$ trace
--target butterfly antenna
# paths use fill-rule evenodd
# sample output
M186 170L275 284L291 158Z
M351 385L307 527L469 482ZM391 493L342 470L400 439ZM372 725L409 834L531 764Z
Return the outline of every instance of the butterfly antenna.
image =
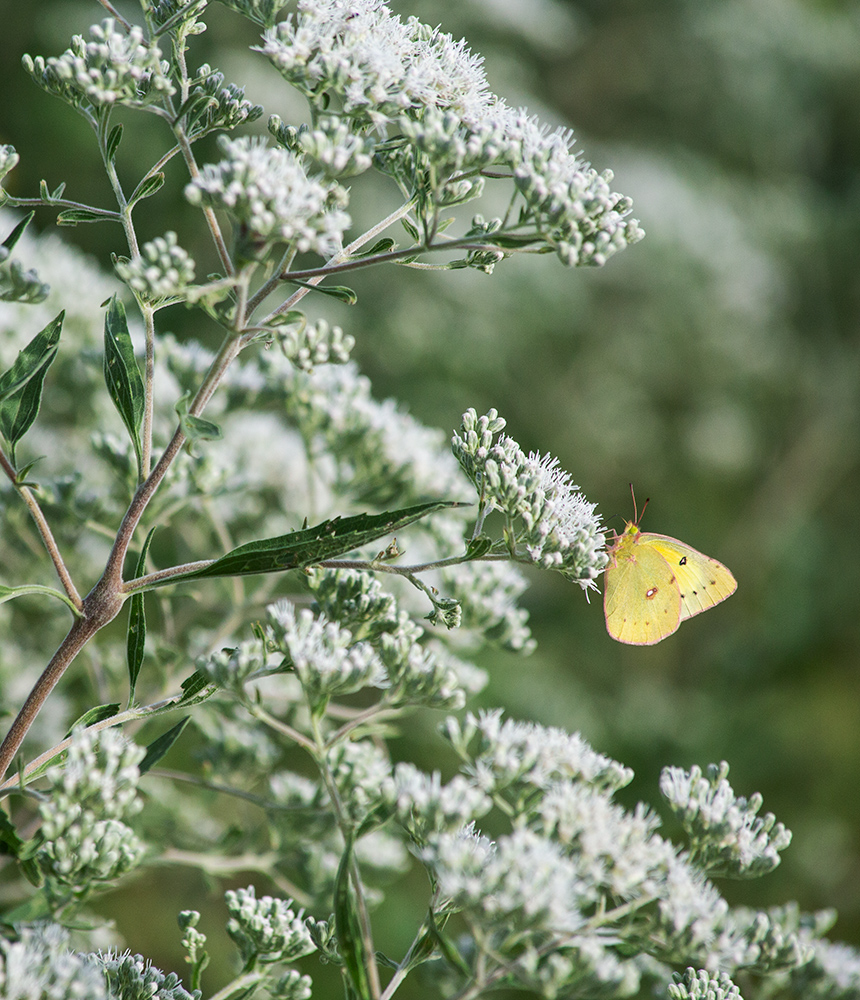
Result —
M650 501L647 497L640 512L637 510L637 506L633 484L631 482L629 486L634 507L634 524L638 527L639 524Z

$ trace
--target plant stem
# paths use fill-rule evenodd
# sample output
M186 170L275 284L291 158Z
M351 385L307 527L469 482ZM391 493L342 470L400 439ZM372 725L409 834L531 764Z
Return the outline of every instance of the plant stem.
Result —
M110 613L111 608L107 605L101 615L89 615L75 620L66 636L30 693L0 746L0 781L4 777L7 770L44 702L68 666L80 650L99 629L118 612L122 602L120 598L112 615L104 621L104 616ZM84 603L85 609L92 593Z
M13 484L29 510L66 594L80 612L83 607L83 602L65 564L47 520L31 490L26 486L17 482L17 474L4 452L0 448L0 466Z
M414 200L409 200L378 223L363 233L331 258L323 267L310 272L311 283L318 284L329 273L338 267L340 263L401 218L408 214L414 204ZM281 283L285 276L293 277L294 275L281 270L261 286L250 300L248 306L249 317L271 291ZM264 319L260 325L264 325L274 317L287 311L310 290L304 288L298 290Z

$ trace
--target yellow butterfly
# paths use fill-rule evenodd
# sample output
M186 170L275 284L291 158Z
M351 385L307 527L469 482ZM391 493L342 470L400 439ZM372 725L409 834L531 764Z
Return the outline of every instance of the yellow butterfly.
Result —
M634 495L634 520L627 523L624 532L616 535L609 550L610 561L604 572L604 607L607 630L611 637L623 643L642 645L656 644L677 630L681 622L714 606L733 594L738 585L731 572L720 562L671 537L639 531L639 524L647 506L647 499L641 513L637 514Z

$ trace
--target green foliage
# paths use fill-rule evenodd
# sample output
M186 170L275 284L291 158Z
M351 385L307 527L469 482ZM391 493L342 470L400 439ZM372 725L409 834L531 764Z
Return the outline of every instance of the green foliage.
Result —
M4 641L0 683L13 710L48 659L55 672L33 690L52 695L26 746L44 752L9 772L0 840L12 856L5 919L24 925L0 935L0 981L22 995L103 997L308 996L478 996L506 987L548 997L796 998L860 995L857 952L823 940L833 914L740 905L732 882L771 873L792 836L756 795L735 795L725 766L666 768L660 785L683 835L648 809L658 762L732 750L764 772L761 733L772 715L728 682L736 712L750 705L755 739L714 712L701 671L773 670L788 641L768 622L824 548L794 487L804 462L765 463L794 413L793 377L805 371L811 452L824 468L828 408L850 399L849 337L825 364L788 323L786 245L808 262L796 192L755 199L732 159L742 147L714 136L726 174L661 158L649 178L639 130L679 93L709 94L708 66L740 60L728 14L678 4L649 29L623 5L592 11L552 3L494 14L489 65L512 41L592 133L636 151L597 150L632 176L658 235L640 251L565 284L548 253L567 265L599 265L643 235L611 178L571 153L571 136L511 110L491 94L479 60L454 38L477 31L472 4L451 7L453 36L437 30L439 0L421 22L360 1L344 16L313 0L279 21L277 3L146 0L140 27L108 18L58 57L24 57L30 77L91 129L89 154L65 124L43 129L62 138L69 185L41 182L25 138L31 117L14 114L24 156L0 149L3 202L25 210L49 208L115 277L11 220L0 260L2 350L22 350L0 381L6 491L2 524ZM492 405L507 392L517 438L573 449L589 495L607 495L630 480L695 513L697 530L730 522L764 475L758 519L738 522L735 557L679 528L677 532L728 560L741 581L735 623L678 637L623 672L577 621L570 580L590 590L605 564L604 528L559 461L519 446ZM252 125L264 112L208 62L248 39L279 73L273 85L255 77L254 93L282 111L289 83L308 99L308 122L268 120L274 141L224 136L218 151L199 139ZM799 7L782 18L787 105L798 112L797 50L816 73L836 75L857 57L820 11L798 33ZM149 956L96 951L101 891L129 901L119 932L164 925L179 911L183 948ZM643 76L599 72L594 53L618 50L639 69L675 18L696 42L667 59L631 121L614 101ZM144 858L153 863L199 867L210 885L251 876L257 884L226 893L227 926L218 928L214 902L176 877L153 906L128 878ZM487 684L493 699L561 723L555 728L483 712L446 718L440 745L433 710L457 713ZM518 564L561 571L536 578L536 627L547 640L528 669L495 650L533 651ZM376 394L348 357L352 349L379 383L446 428L473 398L453 442ZM573 722L634 756L638 775L567 731ZM810 651L827 600L814 594L792 624ZM743 49L760 72L783 78L760 51L772 23ZM190 713L159 736L131 728L181 708ZM583 56L565 71L558 46L576 26ZM768 573L779 551L794 553L793 572ZM44 596L59 596L76 614L69 627ZM9 256L12 249L51 280L51 289ZM126 284L136 308L126 319L115 278ZM108 398L120 414L128 438L112 434ZM149 530L140 556L127 558L137 529ZM749 110L766 108L765 87L750 90ZM563 587L555 627L550 575ZM245 35L235 10L267 33ZM54 569L61 591L32 581ZM88 183L100 160L109 187ZM594 92L601 117L589 116L584 94ZM127 631L110 622L128 604ZM395 223L406 246L381 233ZM824 372L832 400L814 390ZM736 626L754 612L761 630Z

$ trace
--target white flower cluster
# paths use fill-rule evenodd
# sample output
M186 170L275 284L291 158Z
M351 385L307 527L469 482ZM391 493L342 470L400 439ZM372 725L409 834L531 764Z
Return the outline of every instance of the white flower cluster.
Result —
M85 895L92 882L112 881L138 865L144 855L144 846L123 820L137 813L143 806L137 790L139 765L145 750L130 743L113 729L100 734L80 728L74 731L65 766L50 768L47 775L52 784L47 798L40 803L41 841L35 860L48 879L49 889L57 895L69 892Z
M851 1000L860 995L860 953L857 949L841 943L820 940L814 942L814 953L810 962L793 972L792 978L796 996L801 997L805 1000Z
M121 104L141 106L162 96L175 94L175 88L168 77L169 65L162 61L158 47L145 41L142 27L135 25L127 32L117 28L114 18L106 18L101 24L90 27L91 42L74 35L70 48L59 57L23 57L24 67L40 86L86 113L94 109Z
M398 763L395 768L394 777L397 819L416 843L425 844L431 836L435 837L442 833L455 832L491 810L492 799L465 776L455 775L448 784L442 785L439 771L429 775L409 763Z
M305 609L296 614L293 605L287 602L280 602L268 608L268 615L272 640L286 652L313 710L322 709L331 697L355 692L368 687L382 688L387 684L386 671L373 647L368 642L355 642L350 631Z
M547 789L560 780L580 779L598 788L614 791L627 785L633 778L632 770L593 750L579 734L570 734L559 728L502 718L502 709L475 714L468 713L463 723L453 717L447 718L443 732L460 756L471 761L471 767L481 787L492 795L523 786Z
M35 269L25 269L20 261L11 257L12 247L4 243L0 245L0 301L32 304L43 302L50 292L50 286L42 281Z
M526 206L516 233L545 241L566 265L603 264L612 254L643 237L638 223L630 218L631 201L610 190L611 173L599 174L571 152L571 133L562 129L551 131L521 110L513 110L489 90L480 57L470 52L466 44L411 17L404 21L390 12L383 0L301 0L297 12L266 32L261 50L288 81L304 93L319 114L326 112L335 99L355 138L342 138L344 150L370 129L377 129L385 139L389 129L406 138L379 149L379 167L402 181L417 177L432 190L434 207L461 203L482 194L484 181L476 174L486 168L510 172ZM491 261L474 262L490 268Z
M130 1000L139 998L149 1000L200 1000L201 990L187 991L176 973L164 973L141 955L135 955L128 951L121 954L113 950L106 953L90 956L95 966L100 969L109 986L109 995L112 1000Z
M369 740L338 742L327 752L326 761L341 796L344 816L355 829L367 822L370 816L385 817L391 813L395 796L391 764L384 750Z
M561 261L570 266L586 264L603 265L610 256L628 245L639 241L644 235L637 221L629 219L632 203L630 199L611 190L612 172L599 173L581 162L570 150L572 136L569 131L560 129L551 132L534 119L521 116L512 130L512 141L519 147L516 159L512 164L515 182L530 209L538 230L556 250Z
M20 159L20 157L13 145L3 144L0 147L0 181L16 167Z
M185 189L186 197L191 204L225 210L247 230L246 242L257 247L286 242L301 252L312 251L324 257L334 254L342 245L343 234L350 224L350 218L342 208L346 202L346 192L335 183L324 183L307 175L297 157L286 149L269 147L263 139L242 138L233 140L221 135L218 141L225 158L218 163L206 165L201 172Z
M654 833L660 821L640 805L631 813L614 803L607 792L581 780L560 780L552 785L536 805L530 822L538 831L577 853L581 869L594 884L617 898L630 899L658 894L663 875L677 853L675 847Z
M461 115L479 111L486 101L487 87L479 56L471 54L463 42L455 42L451 36L411 18L404 22L390 11L383 0L362 0L350 3L339 0L299 0L298 11L265 33L261 50L284 77L314 103L322 102L329 93L337 94L346 113L364 122L380 125L395 119L402 111L415 107L455 107Z
M518 605L518 600L528 586L528 582L517 567L508 562L473 562L445 568L439 573L445 591L459 602L464 622L469 628L482 631L489 640L501 647L527 655L534 651L536 644L528 626L528 612ZM432 524L434 535L441 537L446 520L462 533L461 522L439 517Z
M374 144L372 137L357 135L353 132L346 121L335 116L328 115L320 117L310 129L303 128L298 131L296 139L299 148L318 162L326 175L331 178L354 176L364 172L371 167Z
M207 64L203 64L189 84L189 100L193 106L185 113L189 137L197 138L216 129L232 130L243 124L248 124L258 119L263 114L263 108L245 98L244 89L231 83L224 86L224 74L213 69Z
M297 969L289 969L280 976L277 981L267 987L273 1000L310 1000L312 993L312 981L310 976L301 974Z
M330 326L326 319L321 318L313 323L304 322L277 332L277 339L283 353L298 369L308 372L313 371L316 366L327 364L346 364L356 341L351 335L345 334L340 326Z
M0 995L6 1000L103 1000L111 1000L104 977L96 964L89 957L72 951L68 945L68 931L56 924L38 924L33 926L20 928L18 940L13 941L4 936L0 938Z
M683 976L676 974L676 982L668 987L668 1000L743 1000L738 988L724 972L713 975L706 971L687 968Z
M225 892L225 901L230 915L226 930L239 949L243 962L247 964L252 958L265 963L293 961L317 950L305 925L303 909L296 912L292 909L292 900L274 898L267 895L257 900L254 886Z
M791 843L791 833L769 813L761 817L757 815L763 803L761 795L757 793L748 799L736 796L727 780L728 764L723 761L719 766L710 765L706 777L696 765L688 772L678 768L665 768L661 774L660 790L690 836L692 853L696 861L712 873L737 877L756 877L772 870L780 863L779 853Z
M235 646L219 650L212 654L199 665L219 686L237 688L254 679L268 672L279 670L283 656L267 652L262 642L257 638L243 641Z
M478 490L480 507L479 527L489 510L498 510L505 514L507 521L506 535L508 547L514 557L541 567L557 570L586 589L594 586L594 581L606 566L605 539L595 512L596 505L587 501L555 458L534 453L526 455L515 441L506 435L493 439L505 424L494 409L480 419L473 408L463 414L461 431L452 438L452 449L461 466Z
M475 694L487 684L486 672L457 657L440 643L419 644L425 632L404 611L400 610L394 597L384 591L378 579L368 572L353 570L317 570L310 572L309 584L317 600L317 607L322 613L347 625L355 638L368 638L378 653L389 680L384 700L391 705L420 704L459 710L465 703L467 694Z
M530 931L564 937L579 929L584 923L583 911L595 902L595 890L582 879L575 863L552 842L528 830L518 830L493 842L469 828L455 833L440 834L421 854L437 878L441 909L463 910L484 932L503 931L510 936L527 940Z
M195 263L185 249L178 245L176 232L169 231L162 237L158 237L142 246L140 256L127 260L118 260L116 270L120 278L127 283L140 299L153 305L163 305L173 301L181 300L189 284L193 282L195 274Z
M813 915L801 914L797 904L789 904L764 911L755 910L745 907L734 907L728 912L712 949L713 956L720 956L719 963L722 967L737 969L743 968L758 972L771 972L782 969L794 970L809 962L813 955L813 940L831 927L835 916L826 912Z

